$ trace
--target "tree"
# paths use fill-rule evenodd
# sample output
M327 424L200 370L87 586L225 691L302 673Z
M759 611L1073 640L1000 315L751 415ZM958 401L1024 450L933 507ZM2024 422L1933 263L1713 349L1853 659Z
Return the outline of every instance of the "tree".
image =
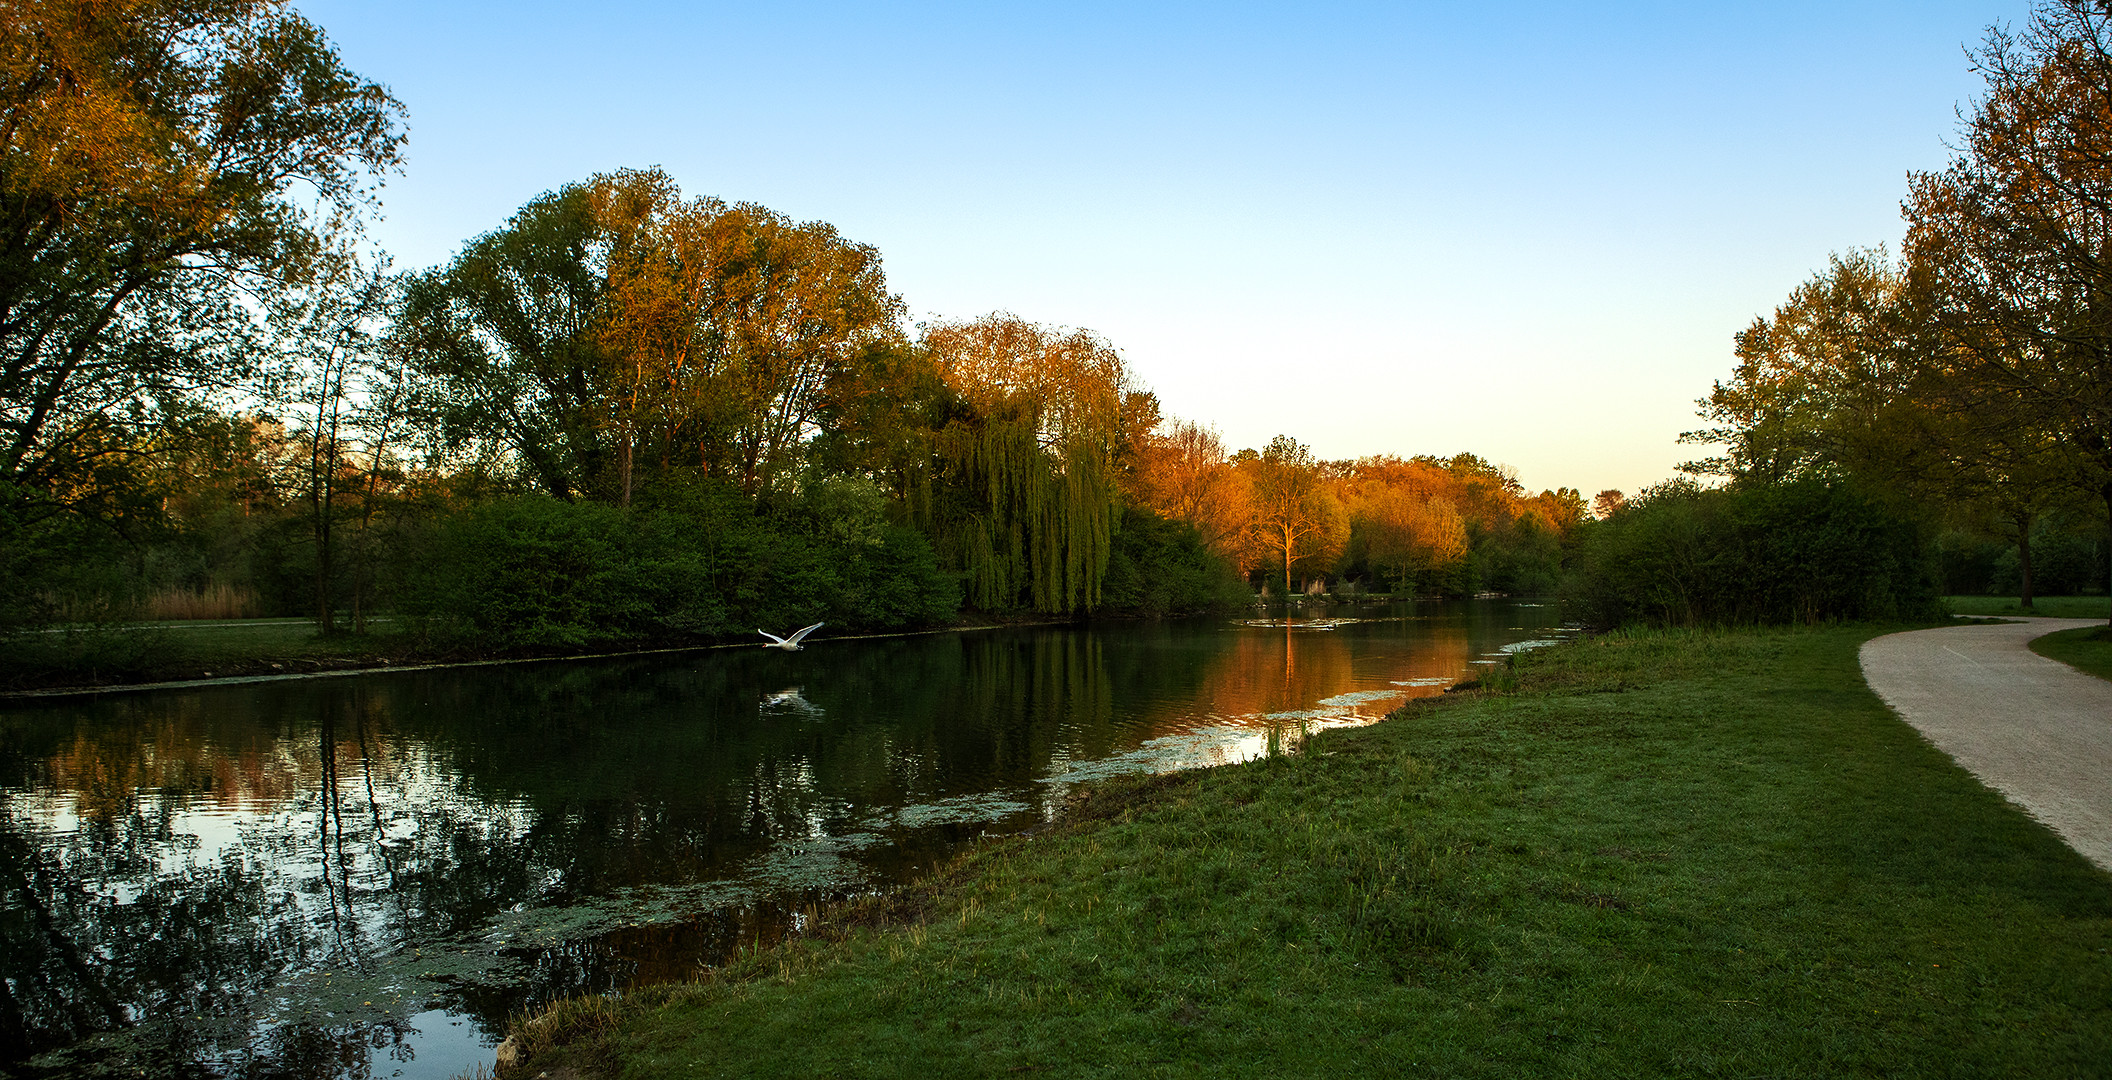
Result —
M5 0L0 3L0 377L0 484L46 513L91 501L107 458L137 453L137 442L105 437L112 423L149 423L166 402L246 376L255 328L249 298L304 276L318 252L355 229L381 175L399 163L402 107L382 88L345 70L320 30L276 0Z
M850 242L825 223L796 223L763 207L682 196L672 179L657 170L621 170L561 188L530 203L502 228L475 240L451 265L414 283L406 310L403 346L433 383L429 411L455 447L501 446L536 485L564 500L586 495L628 505L641 461L666 471L691 466L755 494L795 475L825 409L876 353L900 346L902 305L886 288L876 249Z
M1936 355L1975 388L1974 397L2030 417L2071 455L2076 482L2092 487L2112 521L2112 256L2112 66L2112 11L2090 0L2048 0L2035 8L2022 34L1992 28L1974 61L1988 88L1964 123L1961 151L1942 172L1913 175L1906 205L1909 256L1931 276L1931 321L1946 347Z
M1409 585L1418 573L1429 574L1465 558L1469 552L1469 539L1465 521L1448 499L1416 492L1405 486L1389 485L1375 479L1363 483L1351 517L1364 541L1364 554L1370 565L1400 584Z
M805 445L819 434L818 420L838 383L856 379L868 353L899 344L905 307L887 288L877 249L847 240L825 222L800 223L753 203L728 205L709 197L684 201L666 175L650 169L597 176L587 187L609 240L607 300L597 333L616 369L626 502L633 447L642 436L657 451L664 469L676 463L693 463L754 495L797 473Z
M1119 454L1126 441L1136 401L1125 366L1114 347L1089 331L1043 327L1000 312L973 321L926 326L922 340L960 411L932 436L936 489L922 501L920 516L938 544L968 575L968 597L975 605L1000 611L1024 603L1046 613L1095 607L1111 549Z
M1211 550L1236 561L1248 524L1247 489L1243 478L1233 469L1217 431L1191 422L1177 421L1146 438L1136 469L1136 498L1141 504L1166 517L1193 525Z
M1710 428L1682 434L1680 442L1723 444L1727 453L1681 466L1684 472L1771 483L1841 467L1858 468L1893 453L1898 447L1876 438L1879 414L1901 397L1908 374L1906 341L1912 332L1901 301L1907 278L1882 249L1832 256L1827 270L1797 287L1769 318L1759 318L1734 338L1737 363L1732 379L1715 383L1709 396L1697 403Z
M1347 518L1340 503L1327 488L1309 449L1287 436L1279 435L1258 455L1251 459L1248 468L1252 491L1250 532L1257 550L1279 557L1288 596L1294 568L1303 561L1331 559L1347 534Z
M598 332L606 274L598 259L605 240L586 186L574 184L530 201L501 228L473 239L448 266L411 278L394 334L396 347L420 372L424 389L417 407L440 444L456 451L505 459L534 486L561 500L610 494L614 459L604 418L614 389Z
M303 411L307 449L304 480L316 555L314 602L319 627L325 635L335 631L333 601L338 573L335 527L340 483L360 448L345 436L363 412L379 421L377 429L366 433L369 467L362 502L362 523L371 509L371 498L393 416L386 397L396 384L382 372L381 335L400 298L400 280L388 272L386 259L370 267L344 259L319 276L311 288L274 312L273 324L284 339L292 403ZM363 630L363 611L357 611L356 624Z

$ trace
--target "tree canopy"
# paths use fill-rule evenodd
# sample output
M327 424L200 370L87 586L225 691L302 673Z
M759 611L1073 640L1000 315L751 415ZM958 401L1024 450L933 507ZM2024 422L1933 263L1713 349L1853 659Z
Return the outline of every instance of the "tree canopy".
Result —
M303 276L320 253L355 227L381 177L400 161L402 107L384 89L346 70L319 29L275 0L7 0L0 8L0 289L0 484L45 510L93 503L112 487L103 471L128 454L126 428L190 392L230 384L247 373L256 353L253 297Z

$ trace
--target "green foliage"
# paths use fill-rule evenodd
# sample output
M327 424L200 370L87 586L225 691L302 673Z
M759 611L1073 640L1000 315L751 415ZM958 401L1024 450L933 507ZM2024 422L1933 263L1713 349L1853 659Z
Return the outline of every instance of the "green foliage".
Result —
M939 476L921 517L950 563L965 572L967 602L985 611L1081 612L1097 606L1108 564L1115 500L1113 479L1105 455L1082 439L1069 439L1053 452L1042 446L1035 416L979 417L956 420L935 435L933 442Z
M2107 561L2103 524L2092 521L2075 522L2059 515L2048 515L2035 522L2031 545L2033 593L2048 595L2070 595L2105 592ZM2021 587L2021 554L2014 544L1999 550L1990 567L1988 587L1998 593L2015 595ZM1946 592L1964 592L1969 590L1948 588Z
M1840 481L1806 478L1782 483L1753 482L1706 490L1688 482L1672 482L1647 491L1589 530L1564 592L1581 619L1601 627L1639 621L1684 626L1925 617L1936 613L1932 566L1920 526Z
M62 548L50 523L35 517L31 495L0 479L0 633L42 620L47 606L42 600L40 587L59 558Z
M1529 515L1474 536L1466 568L1463 592L1495 591L1512 595L1543 595L1553 593L1560 585L1563 563L1561 536L1538 517Z
M439 523L417 556L401 607L437 643L475 649L543 650L619 644L677 643L826 621L845 629L898 629L952 618L959 589L920 534L879 521L873 493L832 483L773 507L759 505L722 483L676 478L649 490L633 510L533 496L497 500ZM862 504L866 513L841 513Z
M642 635L650 612L640 565L638 537L620 510L592 504L568 504L545 498L519 498L496 502L461 515L442 529L414 589L407 613L444 628L440 636L464 639L497 648L574 647Z
M410 280L404 312L394 331L400 347L426 381L421 409L445 445L512 461L524 477L545 493L561 498L609 494L614 451L601 420L610 390L606 359L594 333L605 285L590 257L602 234L585 185L571 185L531 201L501 228L471 240L451 263Z
M1251 602L1250 593L1233 565L1211 551L1193 526L1139 508L1123 507L1117 519L1107 573L1101 592L1100 613L1151 617L1237 609Z
M1943 592L1947 595L1988 593L1994 589L1997 565L2005 550L2003 544L1972 532L1952 529L1941 533L1936 539L1934 547L1938 566L1937 572Z

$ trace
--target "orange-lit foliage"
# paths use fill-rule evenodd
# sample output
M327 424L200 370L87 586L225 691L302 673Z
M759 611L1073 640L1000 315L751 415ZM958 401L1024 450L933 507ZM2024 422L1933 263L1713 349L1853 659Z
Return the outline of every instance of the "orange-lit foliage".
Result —
M1292 581L1326 574L1348 539L1349 520L1328 471L1315 461L1306 447L1287 436L1278 436L1261 453L1243 453L1236 463L1250 493L1244 567L1269 570L1271 579L1280 571L1286 588Z
M1584 517L1586 506L1580 494L1567 488L1528 495L1511 470L1463 453L1452 458L1376 456L1352 461L1319 462L1291 451L1304 449L1282 437L1268 449L1228 457L1215 432L1192 423L1173 422L1151 435L1141 453L1134 498L1159 514L1194 525L1212 546L1251 575L1265 570L1272 580L1324 577L1357 579L1370 586L1422 592L1535 591L1552 586L1562 550Z
M1436 574L1466 558L1470 550L1466 521L1451 501L1441 495L1427 494L1407 485L1393 486L1374 478L1351 481L1350 516L1363 544L1363 554L1373 569L1393 582L1418 574Z
M1190 422L1174 420L1141 438L1136 454L1130 496L1137 504L1167 518L1191 524L1212 550L1238 565L1250 515L1250 489L1244 478L1235 470L1216 430Z
M994 313L968 322L944 322L925 328L922 341L930 349L946 384L979 412L990 416L1018 410L1032 412L1037 439L1045 448L1056 449L1070 438L1085 437L1111 446L1121 438L1123 400L1131 382L1119 353L1104 339L1089 331L1041 327L1007 313Z
M826 222L798 223L764 207L703 197L684 200L672 179L657 170L624 171L593 178L587 198L607 243L607 288L598 339L614 365L616 399L605 404L618 434L618 467L626 502L638 453L653 454L663 472L673 464L696 464L752 492L768 486L797 464L799 448L811 438L831 384L856 375L865 351L895 339L903 310L900 299L887 292L877 249L845 240Z
M1580 494L1568 488L1528 495L1512 470L1463 453L1449 459L1373 457L1347 465L1343 470L1356 495L1352 499L1353 541L1341 568L1344 573L1368 575L1383 583L1424 592L1539 591L1552 587L1562 551L1585 514Z

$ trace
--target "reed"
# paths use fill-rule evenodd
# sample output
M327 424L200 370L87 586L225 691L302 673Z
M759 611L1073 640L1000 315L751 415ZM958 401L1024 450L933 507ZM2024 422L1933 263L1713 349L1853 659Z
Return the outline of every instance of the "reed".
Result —
M165 589L147 596L141 604L140 615L143 619L157 621L254 618L262 614L262 606L253 590L216 581L200 589L176 588Z

